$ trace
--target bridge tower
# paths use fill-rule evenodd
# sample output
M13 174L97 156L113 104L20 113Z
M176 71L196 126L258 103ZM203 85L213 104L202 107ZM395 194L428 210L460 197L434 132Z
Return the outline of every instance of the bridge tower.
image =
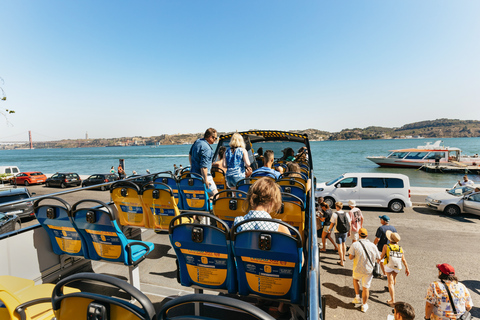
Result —
M31 131L29 131L29 139L30 149L33 149L33 143L32 138Z

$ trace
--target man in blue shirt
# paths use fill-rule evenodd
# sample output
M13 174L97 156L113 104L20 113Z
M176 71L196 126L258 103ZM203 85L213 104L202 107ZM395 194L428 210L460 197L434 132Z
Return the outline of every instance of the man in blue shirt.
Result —
M386 231L389 230L392 232L397 232L396 228L392 226L389 224L390 220L390 218L386 215L381 215L383 216L379 216L381 225L377 230L376 233L374 243L377 247L380 253L382 252L383 248L384 245L389 243L389 241L386 236ZM386 274L384 268L383 260L382 259L380 264L383 274L382 279L386 279Z
M202 176L207 186L209 194L214 195L217 193L217 189L210 172L212 166L213 150L211 146L217 139L217 132L214 128L210 128L205 131L204 138L196 140L192 146L189 153L189 159L191 167L190 171L193 173L196 173Z
M264 154L264 166L255 170L252 174L253 177L258 176L269 176L275 179L277 179L281 174L277 171L273 169L272 170L272 166L274 161L274 152L271 150L267 150Z

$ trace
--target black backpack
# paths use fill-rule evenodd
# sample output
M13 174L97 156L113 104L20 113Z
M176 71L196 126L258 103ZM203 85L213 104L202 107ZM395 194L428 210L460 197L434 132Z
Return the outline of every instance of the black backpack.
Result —
M341 213L338 213L337 211L337 223L336 228L339 233L348 233L350 228L345 212Z

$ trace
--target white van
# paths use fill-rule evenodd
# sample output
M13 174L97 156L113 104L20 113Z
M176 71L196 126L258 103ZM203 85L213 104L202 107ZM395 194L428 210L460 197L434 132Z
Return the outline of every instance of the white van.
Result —
M11 179L17 174L20 172L19 168L16 166L0 166L0 180L5 181L7 181Z
M339 177L326 183L318 183L315 195L317 197L323 197L325 202L333 209L335 202L341 201L346 206L349 200L356 200L357 206L376 207L388 207L391 211L396 212L402 211L404 207L411 207L412 203L410 197L410 187L409 178L405 175L401 174L379 173L345 173Z

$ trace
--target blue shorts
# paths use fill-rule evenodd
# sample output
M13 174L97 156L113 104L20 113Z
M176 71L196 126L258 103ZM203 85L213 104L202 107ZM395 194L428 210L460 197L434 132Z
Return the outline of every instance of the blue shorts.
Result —
M228 187L231 188L236 188L236 185L240 180L245 179L245 174L237 174L239 175L226 176L226 182Z
M347 235L349 233L335 233L335 239L337 244L339 244L346 243Z

